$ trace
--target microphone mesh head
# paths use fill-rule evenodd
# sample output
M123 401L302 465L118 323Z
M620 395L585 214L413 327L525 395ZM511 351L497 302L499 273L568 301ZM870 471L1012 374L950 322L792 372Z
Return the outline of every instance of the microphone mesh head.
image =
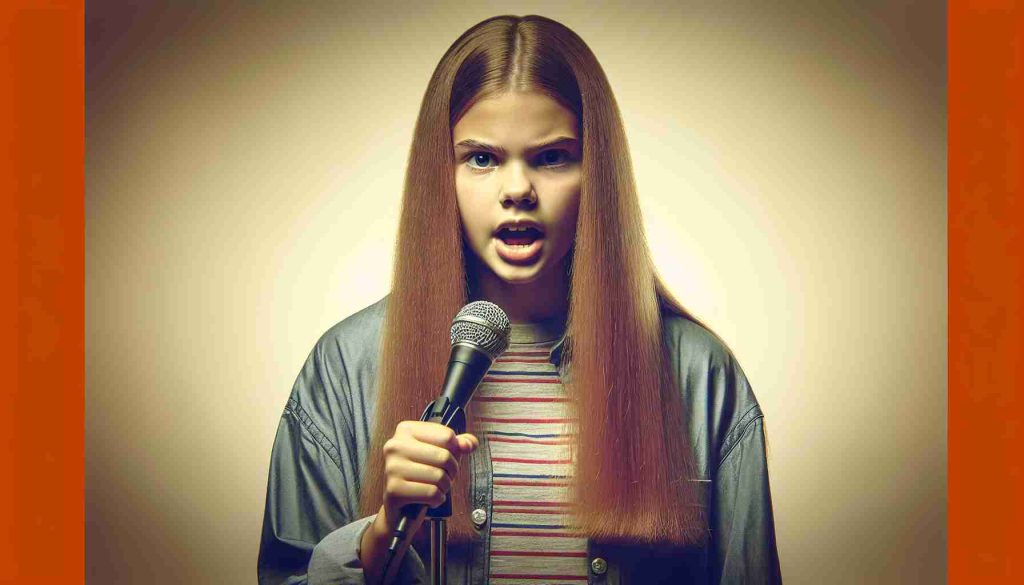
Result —
M474 301L464 306L454 318L451 327L451 343L469 343L477 346L490 356L493 361L508 348L511 328L509 320L505 312L499 306L487 301Z

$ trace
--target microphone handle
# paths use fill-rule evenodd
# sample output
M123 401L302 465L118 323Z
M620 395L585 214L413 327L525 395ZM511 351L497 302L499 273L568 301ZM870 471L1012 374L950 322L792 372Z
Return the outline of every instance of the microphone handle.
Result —
M494 361L490 356L475 345L466 343L456 343L452 347L449 363L441 395L427 406L420 417L421 421L438 423L453 429L458 434L465 432L466 426L464 407L469 401L473 393ZM420 520L426 513L428 506L421 504L410 504L402 507L402 515L393 533L386 555L383 583L388 585L395 576L398 566L393 562L404 555L410 543L407 533L409 527ZM446 497L445 503L441 507L451 505L450 498Z
M428 506L424 504L410 504L402 507L402 515L393 533L388 549L383 574L383 584L388 585L394 578L399 565L395 564L394 559L403 557L411 542L407 535L409 527L418 522L427 512ZM438 423L453 429L458 434L465 432L466 424L465 412L461 407L455 406L446 396L442 396L428 404L420 418L421 421ZM446 496L446 500L439 508L451 505L450 498Z

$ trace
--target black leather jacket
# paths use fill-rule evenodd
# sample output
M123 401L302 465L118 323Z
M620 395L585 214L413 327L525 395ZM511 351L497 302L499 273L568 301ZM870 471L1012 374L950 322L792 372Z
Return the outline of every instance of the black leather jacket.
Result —
M297 378L281 418L272 452L257 573L261 584L308 584L365 583L357 551L361 535L374 517L358 517L359 490L370 444L378 347L386 297L331 327L317 342ZM705 547L659 551L643 547L611 547L589 542L590 584L711 583L781 583L764 442L763 415L742 370L729 350L714 336L694 322L665 313L663 330L684 399L690 437L705 495L711 537ZM490 531L485 521L471 544L448 548L448 580L453 585L486 583ZM480 448L470 455L473 505L479 518L490 518L491 482L489 450L482 436ZM426 583L430 580L420 557L411 546L403 560L399 583ZM551 361L561 369L561 340L551 351Z

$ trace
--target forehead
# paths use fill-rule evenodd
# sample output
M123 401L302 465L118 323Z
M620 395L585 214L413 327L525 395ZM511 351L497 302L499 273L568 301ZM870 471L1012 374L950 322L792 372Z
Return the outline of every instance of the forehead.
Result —
M532 143L537 140L557 134L578 139L575 115L555 100L539 92L510 92L478 101L466 112L453 129L453 141L457 142L464 139L471 138L490 143L501 143L506 146Z

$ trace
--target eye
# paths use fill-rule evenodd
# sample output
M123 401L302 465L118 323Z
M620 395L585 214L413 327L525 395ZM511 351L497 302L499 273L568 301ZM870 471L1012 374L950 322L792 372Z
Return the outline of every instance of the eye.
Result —
M493 162L493 157L491 154L484 152L475 152L477 153L472 153L468 156L466 161L470 168L479 170L487 168L490 166L487 162ZM476 166L478 164L481 166Z
M570 154L567 150L554 149L543 152L538 158L538 162L543 166L552 167L559 167L567 164L570 160Z

